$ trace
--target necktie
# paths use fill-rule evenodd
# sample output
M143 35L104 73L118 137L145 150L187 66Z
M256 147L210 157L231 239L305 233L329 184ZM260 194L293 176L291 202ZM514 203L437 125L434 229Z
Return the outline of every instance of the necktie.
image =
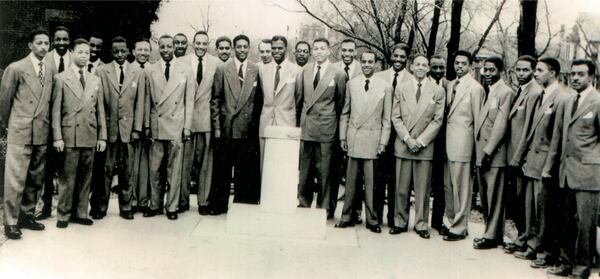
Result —
M274 85L274 90L276 90L278 86L280 79L280 73L281 65L277 65L276 68L275 78Z
M64 61L63 56L60 56L60 60L58 70L59 74L60 73L64 71Z
M94 65L90 63L89 65L88 63L88 72L91 73L92 73L92 68L93 70Z
M418 83L418 87L416 93L416 102L418 103L420 99L421 95L421 88L422 84L420 83Z
M168 62L166 62L165 73L165 77L167 81L169 80L170 70L170 63Z
M392 83L393 90L394 92L397 84L397 77L398 79L399 72L396 71L394 74L393 82Z
M484 103L484 105L487 100L487 98L489 94L489 86L485 85L487 86L484 86L485 96L484 94L483 103Z
M452 94L450 102L447 103L451 104L454 101L456 93L456 89L458 86L460 82L461 81L457 79L456 83L454 85L452 92Z
M85 89L85 85L84 72L82 68L80 68L79 71L80 78L79 79L81 84L83 88L84 89Z
M319 82L320 78L320 71L321 67L319 64L317 67L317 72L314 78L313 83L313 87L315 90Z
M544 96L545 96L545 91L542 91L542 93L540 95L538 103L535 111L538 111L539 109L542 105Z
M349 67L347 64L344 68L346 75L346 80L349 80Z
M364 87L366 93L369 89L369 84L370 80L366 79L365 82L365 84Z
M238 71L238 75L240 82L240 86L242 86L244 81L243 68L243 63L241 63Z
M203 69L202 61L202 57L199 57L199 59L197 69L196 80L198 84L198 86L201 82L203 77L202 73Z
M119 65L120 71L119 84L120 89L122 85L123 85L124 77L123 65Z
M144 69L145 65L144 67L144 64L140 64L140 68Z
M573 106L571 117L573 117L573 116L578 108L580 96L580 93L577 93Z
M43 80L44 80L43 73L43 63L41 60L38 65L39 65L39 70L38 77L43 88L44 83Z

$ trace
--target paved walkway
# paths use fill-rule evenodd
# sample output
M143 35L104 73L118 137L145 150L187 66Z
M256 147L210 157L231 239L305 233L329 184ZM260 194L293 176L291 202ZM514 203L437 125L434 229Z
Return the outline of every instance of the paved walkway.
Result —
M328 222L326 240L272 238L225 234L226 216L199 216L195 210L180 215L179 221L170 221L163 215L152 218L143 218L140 213L135 215L135 220L127 221L118 217L117 199L112 199L108 216L89 227L72 224L66 229L56 229L54 217L44 222L47 228L42 232L24 231L24 239L17 241L8 241L0 247L0 278L228 278L547 278L544 270L535 270L529 267L529 263L504 254L501 249L481 251L472 249L472 238L481 234L484 226L472 223L468 240L453 243L444 242L436 231L429 240L422 240L413 231L395 236L387 234L387 226L382 234L373 234L362 226L346 229L333 229L333 222Z

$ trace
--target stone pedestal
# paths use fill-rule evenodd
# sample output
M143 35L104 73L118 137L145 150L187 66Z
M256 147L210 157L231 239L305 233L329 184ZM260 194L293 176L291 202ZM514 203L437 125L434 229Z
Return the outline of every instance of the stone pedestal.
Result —
M267 236L311 238L324 238L326 225L326 211L322 209L298 208L297 192L299 173L300 128L294 127L268 126L265 130L265 145L262 175L261 196L261 202L260 206L234 203L230 206L227 216L227 233L238 234L251 234Z

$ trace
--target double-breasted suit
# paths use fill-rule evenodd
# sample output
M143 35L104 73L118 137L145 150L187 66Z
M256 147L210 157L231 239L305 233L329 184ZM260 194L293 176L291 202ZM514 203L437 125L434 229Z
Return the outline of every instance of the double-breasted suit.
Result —
M377 76L368 77L360 75L347 82L345 100L339 124L340 140L346 142L348 161L346 177L346 188L342 218L341 222L350 222L357 200L357 184L360 167L364 175L365 192L366 222L370 225L377 225L378 221L376 212L373 206L373 199L375 180L375 162L378 157L378 146L385 146L388 142L391 128L392 90L389 84ZM367 80L368 80L368 91L364 88ZM363 203L358 200L358 204Z
M229 188L232 168L235 169L234 179L235 193L234 202L258 204L260 197L260 160L258 138L258 129L260 113L263 100L257 65L248 60L240 61L235 57L218 66L215 75L213 85L213 94L211 102L211 109L213 125L215 132L220 134L220 138L215 140L215 154L213 182L213 187L209 196L209 204L212 210L219 213L224 213L228 210ZM240 67L242 76L240 76Z
M446 211L450 224L449 231L454 234L463 235L467 234L468 217L470 212L472 191L471 163L474 149L474 133L475 119L478 117L484 93L483 87L468 73L467 74L450 82L446 91L447 112L446 117L446 153L447 161L444 173L445 177L445 189Z
M332 159L339 163L343 157L338 142L338 130L339 118L343 107L346 84L346 76L344 72L327 61L321 64L311 63L306 65L297 77L296 86L296 91L302 95L297 110L299 123L301 128L299 194L299 202L301 207L311 207L313 192L310 181L314 176L310 175L311 166L315 164L316 176L320 183L319 195L317 199L317 207L328 209L329 218L333 216L337 202L337 196L339 184L339 173L336 167L332 167ZM314 84L318 71L319 75L318 83Z
M74 63L63 72L55 76L52 99L52 134L54 142L61 140L64 142L64 161L59 173L59 203L57 211L57 221L68 221L72 213L74 218L87 218L87 213L89 198L89 192L92 174L94 155L98 141L107 141L107 132L104 105L104 94L100 78L82 69L85 88L81 82L80 70Z
M188 65L179 59L169 61L169 80L165 77L166 63L163 59L151 65L146 65L146 86L144 128L149 129L152 142L150 152L150 178L151 192L150 209L154 211L159 209L162 199L159 182L159 170L162 160L166 156L167 164L166 172L167 181L170 186L165 205L167 212L173 213L177 210L180 193L183 153L183 136L184 130L190 130L192 125L193 101L195 89L195 78L192 71Z
M41 61L31 53L26 57L9 65L5 70L2 78L0 90L0 129L8 129L6 156L6 165L4 171L4 225L17 225L19 218L33 218L38 196L43 188L48 140L50 133L50 101L52 93L52 85L54 72L53 68L48 66L48 59L46 58ZM42 68L43 78L39 78L39 62L43 63Z
M431 179L433 154L435 146L434 141L442 125L445 105L445 91L427 78L420 81L414 78L399 84L395 93L392 121L397 133L394 149L396 158L396 197L394 211L394 225L401 228L407 228L409 223L410 195L411 186L414 185L415 197L415 230L419 231L428 230L430 183ZM407 143L411 138L424 147L415 153L409 151L409 147ZM416 95L420 90L420 96L418 100Z

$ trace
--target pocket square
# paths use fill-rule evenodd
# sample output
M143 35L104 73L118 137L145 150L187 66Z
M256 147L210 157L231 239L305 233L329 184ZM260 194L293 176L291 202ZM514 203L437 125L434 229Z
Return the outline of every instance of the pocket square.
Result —
M521 110L525 108L524 107L523 105L520 106L519 107L518 105L517 110Z
M335 86L335 81L333 80L329 83L328 87L329 86L332 87L330 86Z
M544 114L551 114L553 111L551 107L547 108L544 112Z
M588 119L593 118L594 115L593 112L589 111L591 112L589 112L582 117L584 119Z
M490 104L489 108L491 109L495 109L497 107L497 103L496 99L492 99L491 101L490 99Z
M257 85L257 81L254 81L253 85L251 86L256 87Z
M137 87L137 83L136 82L132 82L131 88L132 86L132 88L136 88Z
M294 83L295 82L295 78L291 78L287 80L286 83Z

